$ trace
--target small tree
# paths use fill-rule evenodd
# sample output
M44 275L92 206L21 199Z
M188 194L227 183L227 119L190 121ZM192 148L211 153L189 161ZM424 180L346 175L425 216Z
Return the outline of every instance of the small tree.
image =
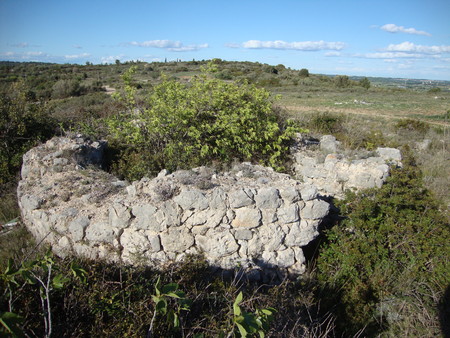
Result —
M365 77L359 81L359 85L364 88L367 89L369 89L371 87L371 83L367 77Z
M299 71L299 76L303 78L308 77L309 77L309 73L308 69L304 68Z
M348 76L344 75L339 75L334 78L335 84L337 88L346 88L350 86L350 80Z

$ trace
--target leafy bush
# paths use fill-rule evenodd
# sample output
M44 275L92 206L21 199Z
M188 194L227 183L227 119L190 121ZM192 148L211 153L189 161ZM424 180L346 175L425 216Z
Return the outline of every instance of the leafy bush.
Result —
M332 134L340 132L342 129L342 118L334 114L327 112L323 112L315 115L311 118L308 124L309 128L310 128L320 133L327 134Z
M0 152L0 185L13 181L19 170L21 163L23 154L37 143L51 137L54 131L55 126L42 104L29 102L26 95L28 91L23 82L19 82L11 84L6 92L0 98L0 139L1 143Z
M414 119L406 118L408 119L403 119L398 121L395 126L396 130L404 130L417 132L422 134L426 133L429 129L430 128L428 124L422 121Z
M303 78L308 77L309 77L310 73L309 75L309 70L305 68L302 68L299 72L299 76Z
M450 280L450 264L448 254L450 250L450 232L449 225L431 194L423 188L419 170L411 163L404 163L404 169L392 168L392 175L381 189L372 189L357 193L349 193L346 199L339 204L341 211L346 217L345 221L327 232L328 243L318 259L319 277L324 287L333 291L328 296L330 303L335 306L338 317L337 323L343 323L341 328L346 335L364 331L366 335L373 336L389 329L391 334L397 334L413 327L415 331L408 333L414 336L439 336L437 304Z
M265 90L246 84L227 83L216 79L209 78L204 74L193 79L189 85L172 80L164 79L162 83L155 87L148 99L148 109L135 109L135 92L126 85L122 100L127 102L128 111L117 115L108 121L112 141L128 146L124 153L128 158L124 159L127 163L131 159L137 160L136 166L153 175L163 168L171 170L193 167L206 164L214 160L229 162L234 159L261 162L279 169L283 166L283 162L288 152L288 143L296 129L287 123L274 111L269 93ZM129 168L122 173L128 177L128 172L134 172L135 168ZM123 79L129 82L129 74Z

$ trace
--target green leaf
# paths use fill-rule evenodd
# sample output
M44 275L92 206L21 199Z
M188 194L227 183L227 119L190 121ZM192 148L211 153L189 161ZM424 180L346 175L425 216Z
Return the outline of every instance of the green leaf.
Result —
M236 324L241 335L241 337L246 337L247 335L248 334L246 329L241 324L237 323Z
M170 292L168 293L164 293L166 296L174 298L181 299L181 297L176 293Z
M2 312L4 313L0 313L0 322L1 326L5 329L7 333L11 334L12 337L25 337L22 330L19 326L22 323L23 319L22 317L14 313L10 312Z
M178 290L179 285L176 283L171 283L163 286L162 290L161 290L163 294L166 294L176 292L174 291Z
M181 327L180 326L180 322L179 317L175 312L173 315L173 324L175 328Z
M155 310L160 313L165 314L167 313L167 301L165 299L161 298L160 298L158 302L157 302L155 306Z
M242 301L243 297L242 291L241 291L236 298L233 304L233 311L235 316L240 316L241 314L241 310L239 306L239 305Z
M160 286L160 277L159 275L156 283L155 286L155 291L157 296L160 296L161 295Z
M23 279L24 277L25 282L31 285L33 285L37 283L36 278L32 275L31 271L30 271L26 269L21 269L19 272Z
M17 273L18 271L18 269L15 269L14 266L14 262L12 258L9 258L8 261L8 263L4 273L6 275L13 275Z
M61 274L59 274L55 276L52 281L52 284L55 289L59 289L63 288L65 283L69 281L69 278L65 277Z
M72 262L70 266L70 268L75 278L79 279L82 283L86 283L88 274L86 270L76 263Z

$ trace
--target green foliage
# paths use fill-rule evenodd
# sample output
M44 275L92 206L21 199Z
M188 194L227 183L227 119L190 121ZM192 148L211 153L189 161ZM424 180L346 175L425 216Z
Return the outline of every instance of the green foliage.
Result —
M261 309L257 309L254 313L246 312L241 309L240 305L243 300L243 294L241 291L237 296L233 304L233 325L237 328L235 334L239 337L250 337L258 335L260 337L264 337L269 330L269 326L271 321L273 320L273 316L276 310L272 308Z
M417 132L422 134L426 133L429 130L430 126L425 122L416 119L412 119L408 118L407 119L403 119L398 121L395 126L396 130L404 130Z
M170 283L161 287L160 281L160 277L158 277L155 287L155 294L151 296L154 303L154 313L148 332L147 337L150 337L152 332L154 320L158 314L163 316L166 318L167 324L177 330L181 328L182 330L181 324L180 313L182 310L189 311L192 301L186 298L185 292L179 289L179 285L176 283ZM171 304L168 302L172 301Z
M129 111L115 116L108 121L111 137L115 142L128 146L126 155L132 158L142 157L142 163L139 159L134 166L123 174L127 176L133 176L134 167L139 167L138 172L147 171L153 175L163 168L174 170L180 168L188 168L206 164L214 160L229 162L234 159L260 162L280 169L288 152L288 144L296 128L283 121L273 110L268 91L245 84L228 83L202 75L192 79L189 86L176 81L166 79L153 90L148 99L148 109L142 110L131 109L134 105L132 92L126 98Z
M362 78L359 82L359 85L364 88L367 89L369 89L371 86L371 84L368 78L366 77Z
M52 120L44 109L42 104L29 102L26 95L27 91L24 82L17 82L10 85L6 92L0 98L0 180L0 184L4 184L14 179L20 167L23 154L28 150L39 142L43 141L51 136L54 130L54 125Z
M341 211L346 217L345 221L327 232L328 243L318 258L319 278L325 287L332 291L328 295L330 303L336 304L338 318L337 323L345 323L341 328L347 334L353 334L365 328L364 333L372 336L385 330L388 323L391 327L391 333L396 331L401 332L405 321L422 314L417 314L417 307L430 314L431 319L437 317L435 309L440 296L450 280L450 263L448 257L450 250L450 231L448 223L441 213L439 206L428 191L423 188L420 173L410 160L404 159L404 169L392 168L392 175L381 189L370 189L357 194L349 193L346 199L339 204ZM415 328L416 334L421 335L431 328L423 328L422 334L418 322Z
M428 91L428 93L436 94L441 92L442 91L441 88L437 87L432 87L434 88L430 88Z
M323 113L318 113L313 116L308 123L308 127L317 132L324 134L334 134L339 132L343 129L342 122L342 118L334 114L327 112L321 112Z
M37 259L24 262L18 267L15 266L13 259L10 258L5 268L0 273L0 280L4 286L9 295L9 301L8 303L9 311L13 312L13 305L16 298L20 296L18 294L25 284L34 285L38 286L38 292L40 297L45 329L45 337L50 337L52 333L52 318L51 295L54 290L62 290L70 279L62 273L53 274L59 270L55 262L49 249L45 255ZM76 278L84 278L86 274L85 270L72 266L77 269L72 271ZM19 316L12 317L9 315L8 319L14 319L19 320ZM16 320L15 324L19 323Z
M346 88L350 86L351 82L348 76L344 75L337 75L339 76L335 76L334 79L335 86L338 88Z
M69 97L74 96L79 96L83 93L84 89L81 85L80 81L76 79L69 79L67 80L59 80L53 85L52 90L52 98L56 99L60 99Z
M302 68L299 72L299 76L303 78L308 77L309 77L310 73L309 75L309 70L305 68Z
M25 337L22 330L21 331L20 325L23 321L23 318L14 313L10 312L0 312L0 336L7 335L14 338L19 337Z

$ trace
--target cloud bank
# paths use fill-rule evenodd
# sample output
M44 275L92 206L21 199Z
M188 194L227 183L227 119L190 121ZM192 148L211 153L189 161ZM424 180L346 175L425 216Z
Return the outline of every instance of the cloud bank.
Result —
M404 33L418 35L431 36L431 34L425 31L421 31L414 28L406 28L402 26L398 26L394 24L386 24L380 27L380 29L390 33Z
M128 43L128 45L142 47L167 49L165 50L176 52L182 52L195 51L209 47L207 43L201 44L184 45L181 41L163 40L150 40L148 41L138 42L134 41Z
M432 54L437 54L450 53L450 46L440 45L442 46L433 46L417 45L413 43L407 41L399 44L390 44L386 49L386 51L393 52L415 53Z
M345 48L346 44L342 42L313 41L291 42L286 42L281 40L271 41L250 40L238 45L236 44L229 44L228 47L240 47L248 49L269 49L288 50L309 51L332 50L341 50Z

